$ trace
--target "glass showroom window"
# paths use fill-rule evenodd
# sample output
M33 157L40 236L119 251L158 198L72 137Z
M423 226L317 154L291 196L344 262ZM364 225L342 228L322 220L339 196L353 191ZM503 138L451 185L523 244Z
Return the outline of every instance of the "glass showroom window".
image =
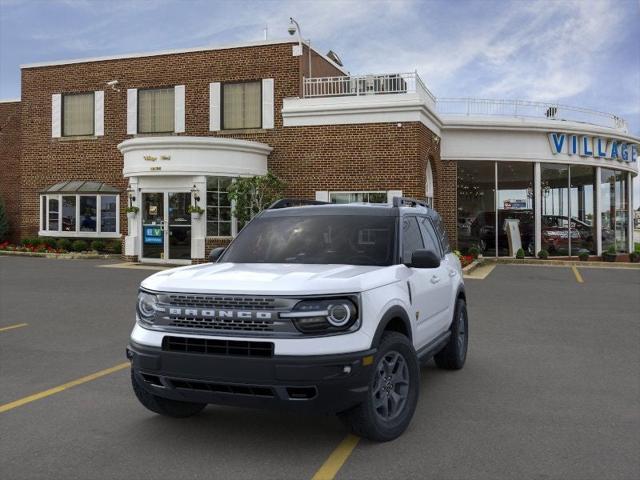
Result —
M628 191L628 175L624 172L601 168L600 190L602 233L602 248L605 253L612 245L617 252L628 252L628 228L629 224Z
M526 255L535 255L534 189L533 184L533 178L534 172L533 163L517 162L497 162L498 168L498 197L497 201L498 217L498 256L515 256L519 248L523 248ZM509 224L517 222L519 237L508 229Z
M119 195L72 195L68 194L52 195L41 195L41 212L42 224L41 233L58 236L95 237L104 236L111 237L118 236Z
M232 224L234 219L232 217L232 205L227 193L227 189L233 180L231 177L207 177L207 236L232 236Z
M496 167L494 162L486 161L458 161L457 205L458 248L466 253L470 248L475 247L485 256L495 256L495 226L496 222L495 211L495 183Z
M94 134L94 92L88 93L64 94L62 104L62 136L90 136Z
M228 83L223 85L222 125L222 129L257 129L262 127L262 103L261 82Z
M329 197L331 203L341 204L354 203L361 203L384 204L388 203L387 195L387 191L377 192L330 192Z
M570 224L571 233L570 238L571 255L576 255L582 251L587 251L592 254L596 254L596 244L595 239L597 234L594 218L595 212L594 208L595 194L595 168L590 166L572 165L570 168L570 200L569 198L571 223Z
M166 133L174 131L175 109L175 91L172 86L171 88L151 89L142 89L138 91L138 133Z
M552 256L569 255L569 165L541 164L541 204L542 208L541 217L541 248L547 250Z

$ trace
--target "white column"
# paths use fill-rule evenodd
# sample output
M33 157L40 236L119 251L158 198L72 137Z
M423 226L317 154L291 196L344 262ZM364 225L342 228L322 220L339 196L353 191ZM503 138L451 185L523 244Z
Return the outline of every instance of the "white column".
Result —
M600 256L602 253L602 233L601 210L601 192L600 188L601 176L601 167L596 167L596 178L594 188L595 211L595 215L594 222L595 220L596 242L596 254Z
M535 236L534 257L542 248L541 227L542 207L542 199L541 176L541 169L540 162L534 162L534 220Z
M200 198L198 205L204 209L205 211L198 219L191 218L191 258L206 258L208 252L205 252L206 220L206 176L194 176L192 185L194 185L198 191L198 195Z
M127 256L138 256L139 261L142 253L141 246L141 236L139 235L141 222L141 218L143 213L141 207L142 203L141 194L139 191L138 177L131 177L129 180L129 188L134 191L133 195L136 199L132 202L132 206L136 206L140 209L136 215L134 216L127 215L128 219L127 228L127 235L125 236L124 253ZM129 205L129 198L126 198L127 206Z
M634 243L633 239L634 229L634 221L633 198L633 177L631 172L627 172L627 186L628 184L627 193L628 197L627 202L628 206L627 210L628 220L628 252L630 253L634 251Z

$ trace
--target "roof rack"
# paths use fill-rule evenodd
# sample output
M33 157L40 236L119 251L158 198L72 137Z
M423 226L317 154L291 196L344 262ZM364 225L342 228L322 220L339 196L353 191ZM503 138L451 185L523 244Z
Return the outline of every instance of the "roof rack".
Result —
M428 204L424 201L408 197L393 197L393 207L412 207L421 206L426 208L430 208Z
M330 203L328 202L313 200L294 198L285 198L277 200L270 205L267 209L276 209L294 207L312 205L325 205Z

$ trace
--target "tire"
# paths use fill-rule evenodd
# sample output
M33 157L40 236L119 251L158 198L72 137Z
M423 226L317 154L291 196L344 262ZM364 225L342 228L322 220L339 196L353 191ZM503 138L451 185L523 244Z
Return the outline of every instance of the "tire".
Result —
M150 393L141 386L132 368L131 371L131 379L134 392L137 398L144 407L153 412L162 415L175 418L186 418L198 414L206 407L206 403L199 403L185 402L168 399L157 396Z
M435 363L439 368L449 370L458 370L463 368L466 360L468 345L468 319L466 303L463 299L459 298L456 302L455 312L450 329L451 335L448 342L443 349L434 356Z
M375 357L367 394L367 399L361 404L350 410L337 415L343 422L355 435L379 442L384 442L392 440L400 436L407 428L414 414L419 394L420 370L417 356L412 344L406 336L396 332L385 332L382 337L378 351Z

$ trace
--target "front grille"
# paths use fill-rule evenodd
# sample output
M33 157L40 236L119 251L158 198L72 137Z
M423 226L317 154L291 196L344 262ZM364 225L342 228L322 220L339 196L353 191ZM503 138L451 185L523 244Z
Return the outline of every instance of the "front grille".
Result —
M272 398L275 396L272 388L253 385L237 385L205 382L189 380L169 379L169 382L177 389L183 389L203 391L218 393L223 393L239 395L245 395Z
M169 317L170 321L169 325L176 327L211 330L234 331L269 332L273 331L273 320L230 319L193 317L185 317L170 315Z
M277 308L276 302L276 298L260 297L232 296L208 295L200 295L190 294L186 295L178 294L169 294L168 303L175 306L192 307L196 307L210 309L243 309L272 310Z
M215 339L206 339L183 337L164 336L161 348L165 351L214 355L240 356L245 357L273 357L274 343L270 342L238 341Z

